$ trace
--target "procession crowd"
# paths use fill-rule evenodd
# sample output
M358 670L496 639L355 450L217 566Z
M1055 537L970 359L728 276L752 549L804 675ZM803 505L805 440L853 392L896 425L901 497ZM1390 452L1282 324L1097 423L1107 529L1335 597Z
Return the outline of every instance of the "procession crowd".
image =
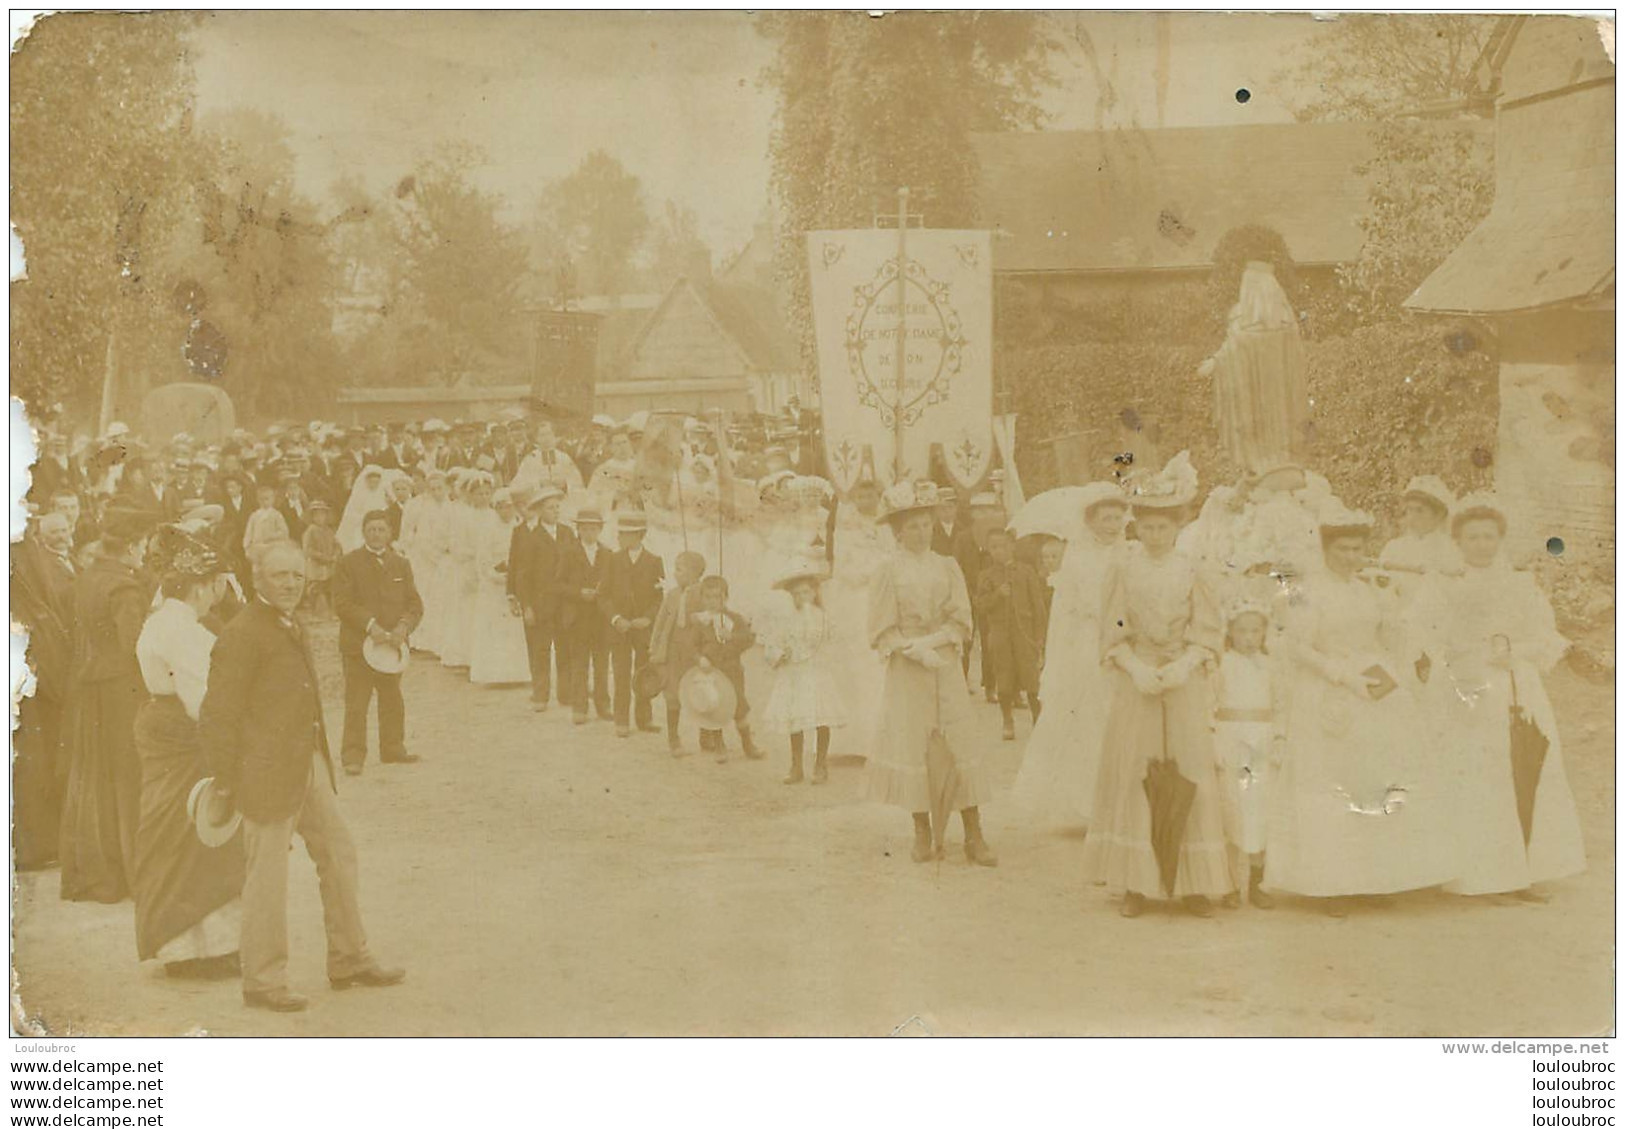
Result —
M1196 915L1297 894L1341 916L1355 899L1429 888L1545 899L1535 885L1580 872L1585 856L1544 678L1567 648L1534 577L1506 563L1507 511L1488 494L1459 499L1435 476L1415 479L1399 500L1404 534L1377 547L1374 516L1349 509L1302 461L1283 458L1202 495L1189 457L1008 506L998 475L963 499L946 483L861 477L846 491L796 468L796 452L745 438L716 418L596 419L566 445L552 422L514 415L495 424L286 425L204 446L181 434L151 449L121 426L75 448L48 431L29 495L32 519L13 562L14 614L28 627L35 684L16 735L14 853L20 869L60 864L63 899L135 903L137 954L179 976L242 977L245 1002L284 1011L305 1006L286 986L287 843L298 832L318 861L334 986L389 986L405 975L370 956L354 895L355 852L342 819L305 625L336 616L345 689L340 768L364 775L373 697L380 763L414 763L400 673L408 662L437 662L477 686L527 687L534 710L567 709L573 725L611 724L618 739L659 733L673 757L690 756L685 730L714 761L766 758L766 734L787 757L786 785L828 780L831 747L867 758L868 796L911 813L916 862L944 859L950 813L960 812L966 861L996 867L980 813L995 797L971 711L996 703L1009 741L1022 711L1033 721L1013 797L1022 816L1088 829L1078 862L1080 888L1102 885L1128 917L1163 899ZM769 684L747 677L745 655L760 647Z

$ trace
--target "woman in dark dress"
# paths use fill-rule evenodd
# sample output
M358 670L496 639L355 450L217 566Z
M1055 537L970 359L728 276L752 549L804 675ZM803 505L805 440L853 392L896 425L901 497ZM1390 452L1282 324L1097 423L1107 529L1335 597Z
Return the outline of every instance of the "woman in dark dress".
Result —
M75 582L74 677L64 726L68 771L61 834L61 896L64 900L115 903L128 896L134 871L135 841L141 792L140 771L134 745L134 717L147 696L136 661L135 645L150 605L151 589L141 567L151 522L141 514L124 513L111 516L101 535L99 553Z
M200 841L187 811L188 797L199 780L208 775L199 743L196 716L206 689L214 634L207 625L212 611L229 588L224 573L225 561L211 543L169 526L159 531L148 564L160 577L161 604L147 619L136 645L137 662L150 697L141 708L135 723L135 743L143 774L134 884L136 942L140 960L161 960L170 976L229 977L238 974L239 901L245 873L245 857L241 835L213 848Z

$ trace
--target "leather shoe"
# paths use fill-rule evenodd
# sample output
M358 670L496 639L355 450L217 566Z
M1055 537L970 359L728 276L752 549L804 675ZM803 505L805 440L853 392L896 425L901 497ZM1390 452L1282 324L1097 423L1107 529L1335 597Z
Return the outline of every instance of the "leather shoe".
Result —
M421 756L407 753L387 759L381 758L383 764L415 764L421 761Z
M308 999L304 996L293 993L284 988L257 991L244 991L243 1000L246 1007L262 1009L282 1013L289 1013L303 1011L308 1007Z
M352 776L361 776L363 771L363 766L359 764L353 764L345 763L343 767L345 774Z
M330 978L331 987L336 990L343 990L353 987L387 987L397 985L404 981L406 974L405 969L374 966L343 977Z

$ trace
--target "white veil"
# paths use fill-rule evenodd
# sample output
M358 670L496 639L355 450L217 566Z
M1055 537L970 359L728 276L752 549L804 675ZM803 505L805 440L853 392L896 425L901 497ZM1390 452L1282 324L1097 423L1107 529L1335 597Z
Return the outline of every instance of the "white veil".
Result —
M366 514L374 510L386 508L388 485L382 468L369 463L357 476L336 533L341 549L345 552L353 551L364 545L363 524ZM366 484L368 476L378 475L379 481L377 487L369 488Z

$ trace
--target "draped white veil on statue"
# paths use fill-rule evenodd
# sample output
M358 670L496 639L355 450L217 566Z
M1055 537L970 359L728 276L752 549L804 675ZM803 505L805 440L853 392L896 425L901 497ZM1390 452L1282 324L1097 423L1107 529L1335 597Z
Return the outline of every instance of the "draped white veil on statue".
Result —
M349 553L364 545L363 524L366 513L386 507L388 494L383 468L370 464L364 467L356 479L344 509L336 535L342 550Z

